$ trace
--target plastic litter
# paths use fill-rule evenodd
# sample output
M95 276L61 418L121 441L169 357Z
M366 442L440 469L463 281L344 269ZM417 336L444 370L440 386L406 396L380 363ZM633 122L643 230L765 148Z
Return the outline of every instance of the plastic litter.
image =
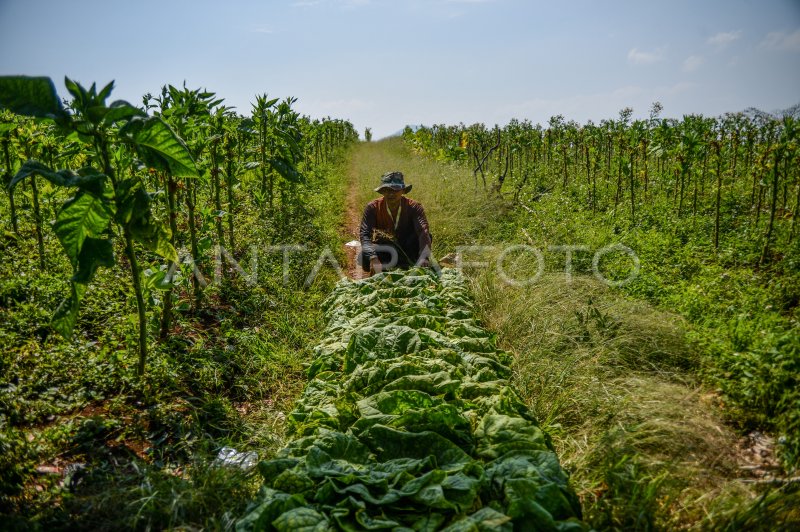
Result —
M222 466L237 467L243 470L251 470L258 462L258 454L254 451L241 452L231 447L223 447L219 452L214 464Z

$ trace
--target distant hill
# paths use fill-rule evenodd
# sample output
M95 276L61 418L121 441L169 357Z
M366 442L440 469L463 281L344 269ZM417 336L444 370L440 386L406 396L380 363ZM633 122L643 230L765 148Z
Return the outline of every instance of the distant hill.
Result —
M401 136L406 127L410 127L415 133L419 128L425 127L421 124L417 124L419 125L411 125L405 126L399 130L394 133L388 135L382 138L388 138Z
M754 118L758 117L764 119L779 119L786 117L800 118L800 102L786 109L769 112L765 112L759 109L752 107L746 109L741 113L750 118Z

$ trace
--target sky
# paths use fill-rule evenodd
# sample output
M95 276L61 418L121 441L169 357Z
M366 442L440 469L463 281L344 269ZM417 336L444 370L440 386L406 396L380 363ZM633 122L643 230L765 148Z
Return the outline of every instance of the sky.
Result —
M661 101L665 118L695 113L713 116L754 107L771 112L800 103L800 0L332 0L71 0L0 0L0 75L52 76L62 97L68 96L63 81L65 75L86 86L115 80L113 99L123 99L140 106L144 93L158 94L165 83L214 91L241 114L249 114L256 94L298 98L295 108L308 116L349 119L362 134L368 126L376 139L396 133L408 124L505 124L513 118L544 124L557 113L581 123L617 117L621 108L633 107L635 118L646 117L653 102Z

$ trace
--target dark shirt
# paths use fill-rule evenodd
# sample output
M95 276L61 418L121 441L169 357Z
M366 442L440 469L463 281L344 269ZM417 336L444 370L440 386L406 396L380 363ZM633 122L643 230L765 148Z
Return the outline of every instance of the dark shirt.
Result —
M400 266L408 266L416 262L423 253L429 255L431 240L428 223L422 205L415 201L403 196L401 200L400 218L396 230L394 222L388 212L385 199L381 197L370 202L365 208L360 227L360 240L362 248L362 265L366 264L368 269L369 260L377 255L384 263L385 255L376 251L376 244L390 244L375 235L376 229L394 237L401 249L398 256Z

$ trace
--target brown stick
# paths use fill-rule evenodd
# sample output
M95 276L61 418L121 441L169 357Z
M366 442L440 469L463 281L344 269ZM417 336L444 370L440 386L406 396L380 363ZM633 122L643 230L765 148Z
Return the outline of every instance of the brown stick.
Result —
M491 154L500 147L500 131L497 127L497 141L495 145L490 148L479 163L477 167L473 171L475 176L480 169L483 180L484 189L486 188L486 184L483 169L483 165Z

